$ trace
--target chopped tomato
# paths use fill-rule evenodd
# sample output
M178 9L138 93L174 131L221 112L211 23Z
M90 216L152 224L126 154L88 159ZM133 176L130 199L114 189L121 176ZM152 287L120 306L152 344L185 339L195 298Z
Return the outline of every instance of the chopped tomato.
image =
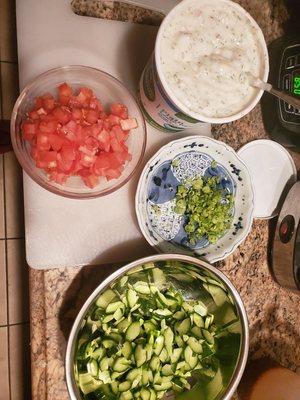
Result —
M31 141L34 137L36 135L37 129L36 124L29 121L24 121L22 125L22 135L25 141L26 140Z
M50 180L63 185L71 175L76 175L81 177L86 186L93 188L99 184L99 177L109 180L118 178L121 174L126 163L132 158L125 143L131 130L137 126L136 120L128 117L127 107L119 103L111 104L110 113L104 112L102 104L90 88L81 87L76 94L66 82L58 87L58 99L48 93L36 98L34 108L29 111L21 127L22 136L31 146L30 153L37 166L46 172Z
M59 101L61 104L62 105L68 105L73 93L72 92L72 88L66 83L62 83L58 88L58 93L59 91L58 97L59 95Z
M112 114L118 116L123 119L127 119L128 117L128 110L126 106L118 103L115 103L111 105L110 110Z

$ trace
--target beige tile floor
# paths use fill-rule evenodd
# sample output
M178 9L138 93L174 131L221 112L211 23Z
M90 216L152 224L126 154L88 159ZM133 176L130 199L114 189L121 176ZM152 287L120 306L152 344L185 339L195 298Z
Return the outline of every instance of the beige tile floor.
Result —
M11 152L0 156L0 400L11 400L30 399L30 367L29 334L28 278L28 268L25 261L22 186L22 173L14 154ZM17 52L15 26L15 7L14 0L0 0L0 119L10 119L11 110L18 93L18 77Z

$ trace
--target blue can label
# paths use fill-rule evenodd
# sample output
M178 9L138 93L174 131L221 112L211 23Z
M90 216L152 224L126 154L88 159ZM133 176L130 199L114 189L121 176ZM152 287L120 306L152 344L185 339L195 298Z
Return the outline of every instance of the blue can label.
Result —
M154 127L165 132L177 132L194 127L197 124L202 122L195 119L182 112L171 100L165 91L162 85L157 72L154 55L152 55L142 74L139 87L139 97L146 120Z

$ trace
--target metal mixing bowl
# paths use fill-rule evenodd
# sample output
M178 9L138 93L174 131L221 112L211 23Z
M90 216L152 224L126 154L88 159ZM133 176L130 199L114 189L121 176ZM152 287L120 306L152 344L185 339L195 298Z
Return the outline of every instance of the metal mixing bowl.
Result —
M102 282L88 298L77 316L71 330L67 346L65 363L67 386L71 400L81 400L82 398L76 383L74 373L74 364L76 343L78 334L81 328L83 319L91 306L102 292L115 281L134 268L142 264L153 262L178 261L198 267L200 271L208 273L213 277L222 282L228 291L232 298L238 313L240 321L240 334L241 336L238 355L234 370L228 383L222 392L222 395L210 400L229 400L235 392L243 373L247 360L249 344L249 333L247 317L241 298L235 288L225 275L216 268L209 264L201 260L183 255L169 254L152 256L137 260L121 268L112 274Z

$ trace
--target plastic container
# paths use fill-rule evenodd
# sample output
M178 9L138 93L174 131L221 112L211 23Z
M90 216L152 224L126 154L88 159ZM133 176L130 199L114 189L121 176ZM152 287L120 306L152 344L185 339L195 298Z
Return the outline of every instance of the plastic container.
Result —
M201 122L212 123L227 123L239 119L251 111L258 103L264 91L259 89L257 93L247 105L237 113L223 117L209 117L192 112L181 102L175 97L162 71L160 60L160 45L165 28L172 20L174 16L188 6L191 0L184 0L172 9L164 19L159 29L156 40L154 53L146 66L140 79L139 92L139 97L145 117L150 124L161 131L174 133L182 130L194 128ZM257 37L259 41L262 61L263 65L260 79L267 82L269 71L269 62L267 46L262 31L251 15L244 10L241 6L230 0L217 0L224 3L224 8L230 7L237 13L246 16L256 31ZM198 1L200 8L202 0ZM212 3L216 1L212 0Z
M44 188L58 195L76 199L86 199L98 197L106 195L118 189L126 183L131 178L141 162L145 151L146 143L146 130L144 118L137 102L133 96L125 86L119 81L109 74L91 67L79 66L65 66L47 71L39 76L25 87L17 100L12 113L11 122L11 141L17 158L25 172L37 183ZM91 88L102 103L105 108L114 102L119 102L124 104L128 107L129 115L137 120L138 126L130 135L126 143L132 156L132 160L126 164L124 170L119 178L108 181L101 177L99 185L93 189L87 188L79 176L71 176L63 186L49 180L46 174L43 170L36 167L34 162L30 155L30 147L29 143L23 140L20 131L21 124L26 112L31 109L37 96L50 92L55 96L57 93L57 88L62 82L66 82L74 89L84 86Z

